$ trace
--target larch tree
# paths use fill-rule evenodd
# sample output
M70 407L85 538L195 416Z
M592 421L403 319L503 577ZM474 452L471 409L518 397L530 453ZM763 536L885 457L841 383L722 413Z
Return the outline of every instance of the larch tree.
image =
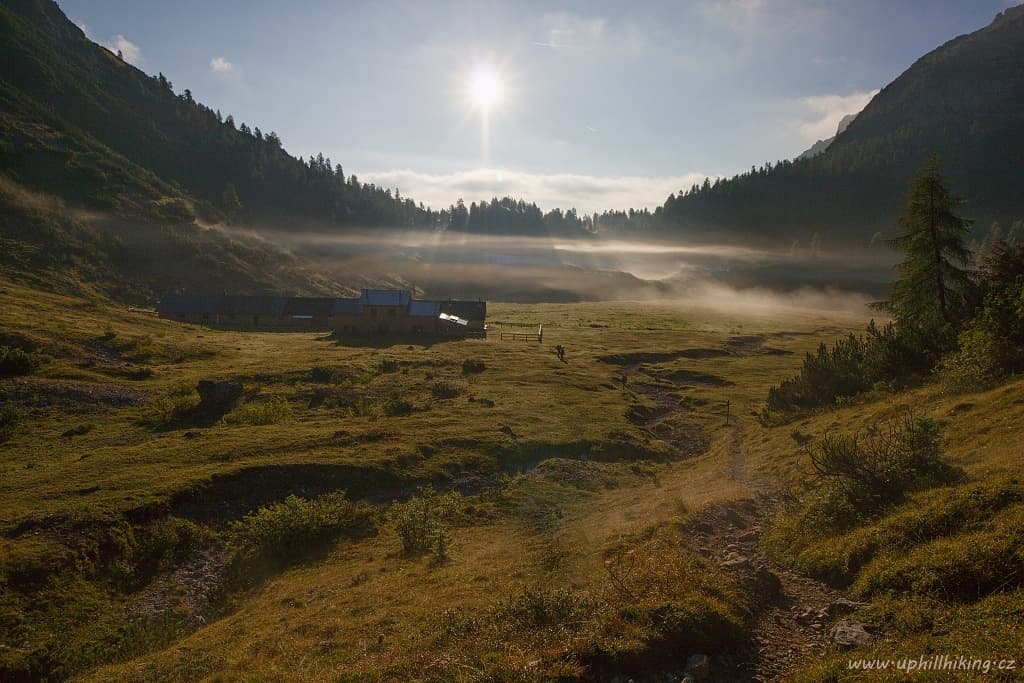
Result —
M889 300L883 303L883 308L889 311L902 326L926 334L939 334L933 341L939 342L950 333L955 333L969 311L969 297L973 282L968 266L972 256L965 243L971 222L957 215L955 211L963 202L953 197L942 181L938 157L932 156L915 179L908 194L904 211L898 220L900 232L894 239L888 240L888 244L904 253L904 259L897 267L900 274L892 287Z

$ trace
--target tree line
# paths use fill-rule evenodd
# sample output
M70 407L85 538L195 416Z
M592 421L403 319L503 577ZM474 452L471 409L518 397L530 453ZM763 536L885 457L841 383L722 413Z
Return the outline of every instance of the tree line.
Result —
M891 391L935 378L951 394L988 388L1010 374L1024 370L1024 243L990 233L980 254L972 251L968 242L972 223L959 214L964 202L951 193L944 180L937 157L932 156L914 179L898 222L898 233L885 242L903 255L888 298L874 305L892 320L881 328L872 321L864 335L850 335L830 346L822 343L816 352L807 355L799 373L770 389L762 418L767 423L785 422L801 414L846 401L868 391Z

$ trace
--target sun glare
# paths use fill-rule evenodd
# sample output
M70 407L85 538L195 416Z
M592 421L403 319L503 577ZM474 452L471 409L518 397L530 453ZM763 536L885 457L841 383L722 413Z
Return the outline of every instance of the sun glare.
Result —
M480 64L471 72L468 84L468 92L469 98L473 105L484 112L490 111L501 99L502 91L500 79L493 67L487 64Z

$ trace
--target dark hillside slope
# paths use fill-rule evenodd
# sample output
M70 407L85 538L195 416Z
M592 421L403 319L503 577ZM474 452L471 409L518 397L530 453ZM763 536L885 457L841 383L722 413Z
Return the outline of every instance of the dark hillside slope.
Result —
M0 174L0 278L39 289L73 295L85 294L132 304L151 305L161 296L171 291L192 290L256 293L271 292L334 295L350 294L353 290L319 274L311 263L262 240L202 226L192 222L146 220L91 213L71 207L57 197L32 191Z
M753 239L788 244L794 240L806 241L816 232L830 243L866 244L876 231L888 231L903 202L908 180L932 153L938 154L950 187L970 202L963 211L984 229L994 220L1006 224L1024 216L1024 115L1024 5L1007 10L982 30L954 39L918 60L894 81L883 89L821 156L782 162L670 198L660 210L659 226L674 233L701 236L730 234L736 239Z
M322 158L305 163L284 151L277 136L244 126L194 101L187 89L178 96L164 76L150 77L90 40L49 0L6 0L0 8L0 64L0 101L5 112L22 116L46 111L52 128L93 138L129 161L201 200L200 210L209 213L238 210L224 198L229 185L235 189L247 218L264 218L285 215L364 225L417 225L430 223L430 215L407 200L396 198L389 191L346 178ZM19 147L4 135L4 166ZM43 174L23 163L18 167L37 180ZM43 190L63 195L70 189L52 184Z

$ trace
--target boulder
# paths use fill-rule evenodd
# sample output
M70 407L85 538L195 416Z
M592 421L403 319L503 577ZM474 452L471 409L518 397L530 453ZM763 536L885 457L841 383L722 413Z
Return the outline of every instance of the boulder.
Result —
M846 621L840 621L831 631L832 642L841 649L846 650L870 644L874 638L867 631L864 624L856 622Z
M759 541L760 534L759 530L753 529L741 535L737 539L738 542L743 543L751 543Z
M726 560L722 561L719 565L721 568L729 570L746 571L752 569L752 565L749 559L744 556L736 554L730 554Z

